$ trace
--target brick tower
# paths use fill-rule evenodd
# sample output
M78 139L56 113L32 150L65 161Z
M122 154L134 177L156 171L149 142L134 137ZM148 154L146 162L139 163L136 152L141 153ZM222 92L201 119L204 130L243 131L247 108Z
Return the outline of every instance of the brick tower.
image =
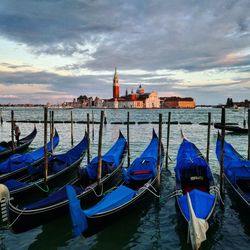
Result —
M113 97L114 99L118 99L119 97L119 82L116 68L115 66L115 71L113 81Z

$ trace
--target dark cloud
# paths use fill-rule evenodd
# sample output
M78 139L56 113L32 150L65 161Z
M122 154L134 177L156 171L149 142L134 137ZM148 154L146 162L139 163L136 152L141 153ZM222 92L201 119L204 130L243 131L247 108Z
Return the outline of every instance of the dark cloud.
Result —
M50 90L62 93L97 95L104 97L111 96L112 71L115 66L123 70L139 69L145 71L145 74L133 74L125 73L120 76L122 90L130 86L136 86L140 83L145 84L149 90L155 88L162 92L178 90L180 94L195 95L199 92L204 94L203 88L213 89L223 87L215 84L202 87L186 86L186 90L179 88L182 79L175 79L169 74L156 75L155 70L165 69L170 70L180 70L188 72L195 72L213 69L219 72L248 72L250 63L249 52L243 52L249 49L250 39L250 0L244 0L198 1L194 0L158 1L141 0L137 1L131 0L96 0L92 1L86 0L53 0L36 1L32 0L2 0L0 10L0 32L1 36L15 42L25 44L30 51L35 54L57 55L74 58L77 63L64 66L60 68L71 72L85 68L95 73L91 75L73 76L62 76L44 71L38 72L21 71L22 66L8 65L2 65L11 69L19 69L16 73L3 72L0 76L0 82L6 84L24 83L33 84L50 84ZM101 73L108 70L109 75ZM230 88L228 84L223 89ZM246 86L242 82L240 86ZM229 55L234 55L231 59Z

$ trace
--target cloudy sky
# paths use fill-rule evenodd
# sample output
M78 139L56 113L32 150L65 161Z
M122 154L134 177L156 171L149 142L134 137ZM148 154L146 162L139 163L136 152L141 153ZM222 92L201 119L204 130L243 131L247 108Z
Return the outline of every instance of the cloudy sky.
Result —
M160 96L192 96L198 104L211 104L224 103L227 97L232 97L235 101L250 99L250 0L144 0L4 0L0 0L0 103L44 103L48 101L52 103L59 103L65 100L71 100L81 94L96 97L108 98L112 96L112 80L115 66L117 66L122 94L127 90L136 89L141 82L146 91L156 90Z

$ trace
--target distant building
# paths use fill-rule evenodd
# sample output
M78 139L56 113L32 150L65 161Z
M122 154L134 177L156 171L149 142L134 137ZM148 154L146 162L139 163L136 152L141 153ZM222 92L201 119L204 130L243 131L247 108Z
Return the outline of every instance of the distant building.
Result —
M175 96L173 97L161 97L160 100L161 104L161 108L188 108L192 109L196 107L196 105L194 99L190 97L184 97L186 98L179 97L175 97Z
M157 92L153 91L149 93L145 93L144 89L141 84L139 86L135 94L132 89L131 94L128 94L128 90L127 89L125 95L120 97L119 80L117 72L117 70L115 67L115 71L113 81L113 98L104 101L104 106L108 108L159 108L160 106L160 100L158 96Z

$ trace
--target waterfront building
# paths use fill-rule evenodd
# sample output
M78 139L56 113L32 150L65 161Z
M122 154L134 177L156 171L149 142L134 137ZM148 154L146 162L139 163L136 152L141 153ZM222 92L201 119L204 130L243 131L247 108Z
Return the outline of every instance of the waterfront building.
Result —
M196 104L193 98L189 97L181 98L183 97L179 97L173 96L175 97L162 97L160 98L161 108L188 108L192 109L196 107Z
M120 96L120 91L119 80L117 70L115 67L115 71L113 81L113 98L105 100L104 101L104 106L108 108L159 108L160 106L160 100L156 91L153 91L149 93L145 93L145 91L141 84L140 84L135 93L134 94L133 89L129 95L127 89L126 92L124 96Z

